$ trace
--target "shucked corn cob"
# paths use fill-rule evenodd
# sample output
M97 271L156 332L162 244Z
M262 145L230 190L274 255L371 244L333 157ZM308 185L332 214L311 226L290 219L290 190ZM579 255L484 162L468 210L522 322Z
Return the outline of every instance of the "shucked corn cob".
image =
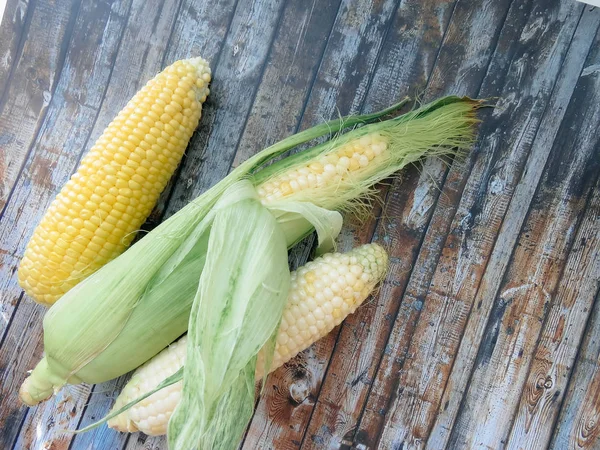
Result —
M26 404L33 405L48 398L66 384L99 383L122 375L146 362L187 330L193 301L204 267L210 230L202 227L203 221L210 218L215 205L229 188L243 178L249 179L283 231L289 247L314 230L314 223L298 212L298 206L310 204L329 209L351 209L362 206L354 201L369 194L374 184L424 156L453 154L469 147L474 137L475 112L481 103L465 98L447 97L393 119L367 125L337 136L332 140L287 157L265 167L265 163L298 145L325 134L381 117L382 113L327 123L288 138L256 155L233 170L227 177L144 237L124 253L66 294L44 317L44 357L21 386L20 397ZM184 256L180 253L184 247L192 250ZM327 163L335 166L335 173L327 167Z
M202 104L209 93L210 67L201 57L175 62L160 73L138 92L110 124L82 161L80 166L52 203L33 235L27 247L18 272L19 282L28 295L38 302L50 305L75 285L119 254L127 247L149 214L181 159L190 138L196 128L201 115Z
M345 254L336 253L328 254L309 263L291 274L291 286L286 307L277 336L271 371L276 369L300 352L327 334L364 301L387 272L388 260L385 250L377 244L367 244ZM168 421L180 398L182 385L180 381L157 392L109 421L109 425L117 430L130 432L141 431L149 435L166 434ZM117 399L112 410L117 410L155 387L185 364L187 339L185 335L138 369ZM262 355L260 352L256 376L257 381L262 378Z

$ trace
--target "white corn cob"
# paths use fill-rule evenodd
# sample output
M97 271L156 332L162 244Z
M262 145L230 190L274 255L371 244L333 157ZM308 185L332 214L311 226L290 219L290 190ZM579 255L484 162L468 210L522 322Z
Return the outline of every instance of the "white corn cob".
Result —
M291 274L291 283L288 301L278 332L271 372L327 334L357 308L369 295L388 270L388 258L384 249L378 244L367 244L345 254L331 253L312 261ZM169 419L180 399L182 382L178 382L157 392L109 421L109 426L120 431L132 432L141 431L149 435L166 434ZM115 402L113 410L117 410L128 403L150 391L184 365L186 357L187 336L184 336L152 359L137 369ZM257 381L263 377L262 353L259 353L256 376Z

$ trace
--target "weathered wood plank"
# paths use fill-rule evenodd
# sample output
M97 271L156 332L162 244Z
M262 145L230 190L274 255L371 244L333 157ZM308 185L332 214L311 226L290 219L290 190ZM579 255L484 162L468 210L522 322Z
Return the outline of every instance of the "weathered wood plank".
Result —
M563 119L579 74L581 70L591 43L590 38L598 24L598 18L584 14L565 59L560 74L536 135L522 176L513 193L493 250L492 250L480 284L475 293L473 303L476 307L472 308L467 325L440 403L443 407L438 409L437 416L426 446L433 449L442 448L446 445L464 393L468 386L470 376L495 297L509 262L515 242L541 175L560 124Z
M320 2L313 0L307 8L307 1L294 1L287 4L269 55L268 61L240 140L234 161L235 167L262 149L296 132L304 112L304 108L314 80L340 4L340 0L331 0Z
M548 445L554 431L554 426L582 338L584 330L581 324L586 322L593 307L593 302L600 286L600 191L598 183L586 208L585 215L576 236L564 269L557 292L553 299L541 333L539 343L532 358L528 376L524 386L506 447L517 449L535 449ZM600 121L600 76L591 74L581 77L566 114L566 121L572 125L581 123L576 132L567 132L565 137L561 136L557 142L559 146L568 142L579 152L585 152L587 148L595 148L595 160L600 159L600 137L597 132ZM600 65L600 34L591 49L592 53L585 63L585 67ZM586 169L585 176L592 178L596 175L592 166ZM590 438L588 445L593 443L594 439ZM600 437L600 429L595 435ZM598 171L600 164L595 164Z
M360 109L387 29L390 25L395 9L395 2L367 2L345 2L341 5L321 61L300 126L303 129L322 121ZM335 331L297 359L289 367L282 369L269 378L244 443L244 448L296 448L301 445L305 428L310 418L314 399L318 392L335 340ZM294 265L305 261L310 247L304 247L294 252L292 259ZM362 55L359 64L355 55Z
M424 307L407 352L407 359L403 364L381 437L382 441L414 448L423 447L441 406L440 402L473 301L512 195L521 173L538 126L581 11L580 7L560 9L557 4L529 11L531 4L517 2L512 5L495 51L495 55L480 95L484 97L499 95L503 100L492 116L485 116L481 133L483 137L473 154L475 159L458 208L453 215L452 222L432 278L425 277L416 287L414 298L424 292ZM527 55L533 45L545 45L536 55ZM523 33L517 41L513 30L529 29L531 34ZM546 35L545 44L537 44L536 34ZM520 86L518 99L510 95L516 85ZM523 73L528 73L532 78L524 79ZM454 167L448 177L454 178ZM409 285L408 296L413 291Z
M238 141L243 129L255 95L257 87L261 79L272 41L279 23L284 4L275 0L254 0L238 4L213 73L210 96L204 106L202 121L188 148L187 156L181 168L177 182L173 190L166 209L166 216L171 215L197 196L215 184L228 173L236 151Z
M89 395L81 411L73 417L76 427L80 429L93 423L106 416L123 387L129 376L124 376L108 382L93 386ZM102 443L102 449L120 449L130 440L128 434L116 432L105 425L102 425L90 431L83 433L70 436L71 441L68 448L73 450L84 449L93 449L97 447Z
M163 57L163 66L170 64L176 60L196 56L200 56L208 61L214 74L222 51L227 33L236 9L237 0L221 0L217 2L202 0L183 0L175 25L172 29L167 50ZM162 219L176 183L183 168L190 164L191 155L201 150L201 145L196 143L205 142L206 137L202 134L207 130L200 128L192 137L186 153L180 166L161 195L155 207L142 229L150 229L157 225ZM204 105L203 116L209 107L214 94L209 96L208 103ZM207 119L201 118L200 127ZM173 207L171 213L176 212Z
M600 168L600 161L595 133L600 116L598 105L584 100L580 91L574 97L565 115L569 120L563 121L518 240L509 266L494 302L467 391L450 437L449 445L459 447L501 448L505 445L534 354L537 341L563 273L568 254L573 248L588 198L595 184ZM586 99L593 97L588 93Z
M126 19L129 3L106 4L91 2L86 4L87 14L79 24L79 36L72 47L71 57L82 61L70 65L77 86L85 86L84 92L66 90L64 97L67 101L55 113L47 115L51 119L58 117L61 121L48 123L44 130L44 137L31 156L21 178L21 184L10 204L12 233L20 233L17 239L7 240L20 248L9 253L18 259L30 232L52 197L74 169L84 148L94 141L114 115L143 83L160 69L160 59L167 40L155 39L156 34L167 35L173 23L178 4L138 2L132 7L130 18ZM2 378L2 396L9 408L17 408L16 391L27 369L31 369L41 353L41 320L44 310L27 302L22 302L11 324L5 341L21 343L25 355L3 354L0 358L0 365L10 367L12 373ZM64 394L55 401L50 401L32 410L24 423L21 439L37 441L59 436L62 429L75 427L90 390L90 386L75 389L76 395ZM40 179L46 183L45 190L38 187L33 200L29 189L36 170L54 164L53 171ZM64 415L51 414L51 409L65 399ZM34 427L57 423L56 428L49 426L46 434L36 435ZM100 69L99 78L90 78L90 69ZM56 441L56 446L68 446L69 438ZM8 279L8 285L17 291L15 277ZM65 89L70 88L71 79L65 79ZM33 341L24 332L29 325L28 335L37 337ZM75 148L74 152L64 151L62 147ZM78 42L85 42L88 47L80 47ZM122 31L126 24L128 29L123 36ZM105 92L107 100L101 105ZM97 20L105 16L104 23ZM91 35L90 28L96 30ZM105 87L110 78L110 86ZM68 134L61 130L71 130ZM6 272L14 276L8 268Z
M335 345L303 442L302 448L333 448L352 443L358 420L380 357L384 349L398 305L392 299L398 296L404 286L392 275L386 279L378 296L369 301L345 321ZM389 104L390 100L400 98L426 86L455 2L408 2L400 3L378 59L378 65L364 103L364 110L374 110ZM406 171L387 193L386 207L383 212L375 211L375 216L380 216L378 229L381 235L375 238L389 251L391 264L389 273L404 276L409 273L420 243L420 235L424 230L423 214L427 214L428 193L435 190L435 184L428 174L431 169L439 169L439 164L432 160L427 163L420 176L416 167ZM378 222L374 217L369 222L346 227L339 240L342 248L347 249L371 240L374 229ZM400 218L407 219L402 224Z
M33 13L33 2L20 0L10 0L6 5L3 16L1 17L0 36L0 41L3 44L0 50L0 96L4 96L5 90L8 80L16 66L15 60L23 48L24 42Z
M430 165L414 193L414 198L408 214L394 214L390 221L381 221L377 232L379 241L397 233L393 239L401 245L414 246L412 258L408 250L397 266L393 267L389 277L398 288L387 293L382 292L382 303L386 305L386 321L395 321L391 341L386 345L389 333L389 325L374 333L380 349L381 366L374 364L378 374L370 373L363 388L369 399L362 399L360 404L363 409L352 442L354 446L375 447L384 421L390 395L398 378L398 372L403 363L409 343L423 305L423 300L464 185L468 163L461 160L447 179L441 197L437 186L444 182L445 166L438 162ZM488 63L510 2L487 2L477 8L471 3L458 2L426 93L426 100L431 98L430 92L440 95L450 92L476 96L483 76ZM445 81L435 74L446 72L468 74L458 78L447 76ZM417 251L427 228L436 231L426 236L417 260ZM477 42L466 37L482 33ZM413 196L410 185L405 193L396 195ZM408 291L403 294L411 275L412 268L412 277ZM437 204L436 215L432 218L433 207ZM431 85L445 82L447 86ZM400 305L398 300L404 295L404 299Z
M585 339L581 345L576 364L569 382L568 388L557 423L555 425L554 437L550 446L551 450L576 449L597 449L600 432L599 424L600 410L600 335L598 331L600 327L600 291L596 298L593 313L588 323L585 332Z
M417 262L417 270L406 292L404 302L424 301L424 307L415 328L403 321L397 324L398 334L394 332L387 349L397 360L384 356L377 382L373 389L381 400L368 407L369 415L376 421L381 421L381 414L388 414L382 441L413 447L423 446L435 416L457 345L476 290L508 202L523 166L533 135L526 136L539 125L539 118L529 122L529 115L542 112L570 38L566 33L566 41L557 61L546 64L543 57L531 61L531 68L538 64L546 70L538 85L529 85L510 73L504 89L510 89L516 83L523 83L522 94L518 102L508 102L503 111L498 109L496 118L485 116L481 135L485 137L465 164L455 165L446 179L460 187L468 173L460 173L472 166L471 173L463 192L452 189L448 196L446 186L434 217L434 225L430 226L434 247L442 238L443 250L433 262L433 278L428 274L431 266L430 254L423 267ZM503 61L511 61L523 48L506 45L506 41L515 42L511 28L519 29L524 26L522 11L515 11L514 4L499 41L490 71L480 95L484 97L501 93L507 68ZM506 134L506 129L522 129L520 141L515 134L508 151L499 146L498 136ZM462 197L458 210L449 209L443 197L456 199ZM444 221L453 220L451 227L438 229L437 219L439 213ZM427 250L431 244L427 236L422 248ZM576 15L571 32L578 20ZM520 47L528 43L525 38ZM462 85L464 76L458 79ZM411 327L415 334L410 336ZM484 73L476 69L474 73ZM427 251L435 256L435 251ZM456 70L463 73L473 72Z
M3 211L25 160L34 142L47 111L49 103L56 88L77 13L78 0L61 0L57 1L41 1L32 6L31 19L25 21L19 41L22 45L17 44L17 51L11 62L12 68L6 80L3 94L0 100L0 134L3 150L0 154L0 211ZM8 20L3 28L9 26Z

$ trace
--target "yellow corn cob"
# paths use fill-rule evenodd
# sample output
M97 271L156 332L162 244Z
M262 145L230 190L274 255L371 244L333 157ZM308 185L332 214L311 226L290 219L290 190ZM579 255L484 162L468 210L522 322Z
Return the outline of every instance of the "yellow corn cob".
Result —
M50 305L79 282L125 250L149 214L181 159L189 140L197 125L201 115L202 104L209 93L210 67L201 57L175 62L160 73L138 92L110 124L82 161L80 167L59 193L36 229L27 247L18 272L19 282L28 295L38 302Z
M291 275L291 283L288 301L277 336L274 357L270 368L274 370L327 334L357 308L369 295L375 286L384 276L388 266L388 259L385 250L377 244L368 244L345 254L335 253L326 255L307 264ZM180 398L183 382L178 382L159 391L109 421L109 426L121 431L134 432L138 430L150 435L166 434L168 421ZM185 363L187 339L186 335L139 368L138 368L117 399L113 411L118 409L156 387L160 382L177 371ZM256 375L257 380L262 378L263 356L260 352Z

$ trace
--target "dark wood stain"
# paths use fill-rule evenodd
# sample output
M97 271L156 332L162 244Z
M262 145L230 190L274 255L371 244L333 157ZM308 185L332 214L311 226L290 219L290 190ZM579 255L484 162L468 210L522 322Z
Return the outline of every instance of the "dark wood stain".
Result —
M63 430L86 425L107 413L128 376L101 385L73 387L36 409L21 408L15 392L42 352L41 321L45 310L24 297L16 282L16 269L28 238L46 207L113 116L146 80L175 59L200 55L210 60L214 79L199 127L174 178L144 228L152 228L262 148L290 134L337 115L382 108L406 95L419 95L425 101L451 93L495 99L495 109L482 110L479 137L472 152L446 164L431 160L380 187L382 203L366 221L348 220L338 243L342 250L373 240L387 247L392 267L379 292L336 330L270 376L244 439L243 448L285 449L464 448L598 448L600 432L600 135L600 11L569 0L328 0L322 1L208 0L9 0L0 30L0 293L0 447L8 449L166 449L166 439L120 434L104 427L76 437ZM310 238L291 253L291 265L303 264L314 246Z

